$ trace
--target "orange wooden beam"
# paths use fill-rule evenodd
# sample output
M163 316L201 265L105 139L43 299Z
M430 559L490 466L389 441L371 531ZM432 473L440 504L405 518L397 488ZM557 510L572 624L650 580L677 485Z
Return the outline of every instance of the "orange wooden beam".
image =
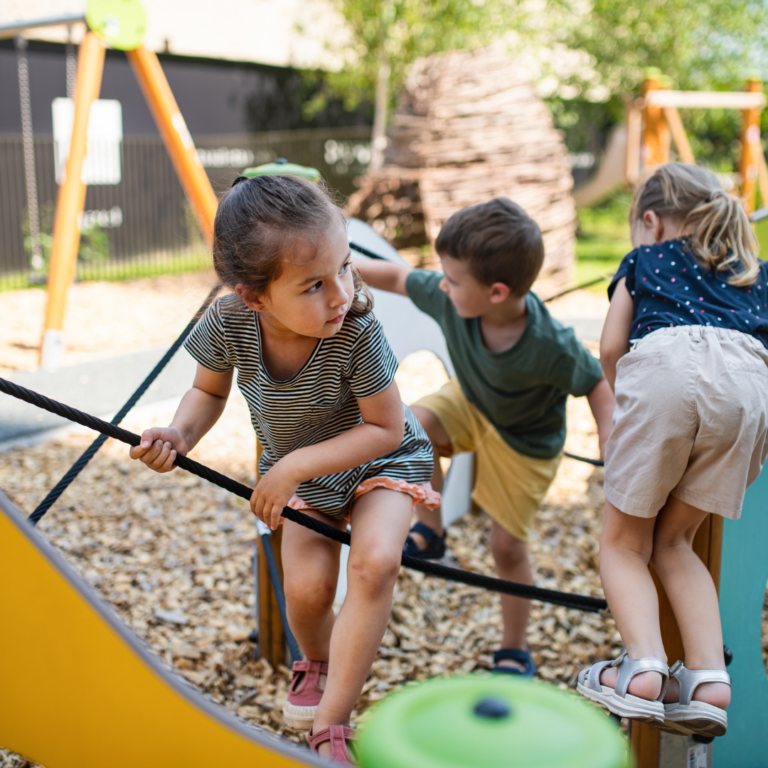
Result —
M643 84L643 91L645 98L643 113L644 125L642 147L642 163L645 168L649 168L669 162L670 140L670 131L662 112L661 107L653 105L648 97L652 92L664 89L657 79L646 79Z
M64 351L63 328L67 292L75 274L80 238L79 219L83 211L87 187L82 180L82 171L87 149L87 132L91 104L98 98L102 77L105 54L104 45L93 32L88 32L79 48L74 119L69 155L66 166L66 179L59 189L53 233L53 243L49 268L47 304L39 363L44 367L53 369L60 365Z
M760 107L743 110L743 116L741 138L742 150L739 168L742 181L741 195L744 199L744 206L747 213L754 212L756 201L757 182L759 173L759 162L758 153L762 153L760 138ZM762 80L752 79L747 82L747 93L762 93Z
M213 238L213 223L218 201L206 173L201 164L192 139L156 55L140 45L137 49L126 52L160 132L186 195L191 203L202 233L210 246Z
M721 560L722 556L723 524L722 516L710 514L701 525L694 538L693 549L708 569L719 593ZM636 768L659 768L660 731L645 723L633 722L630 725L630 741L636 760ZM684 650L680 633L671 605L658 578L653 574L659 596L659 611L662 637L670 665L678 660L685 661Z

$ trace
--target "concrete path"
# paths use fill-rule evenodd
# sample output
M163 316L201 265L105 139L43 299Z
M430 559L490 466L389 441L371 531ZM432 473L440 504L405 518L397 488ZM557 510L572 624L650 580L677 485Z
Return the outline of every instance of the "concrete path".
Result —
M19 373L7 378L13 382L100 417L113 416L154 367L167 349L161 348L65 367L54 373L40 371ZM71 426L71 422L6 395L0 393L0 450L7 449L21 442L35 441L58 429ZM189 388L197 364L183 348L174 357L139 402L139 407L180 397Z

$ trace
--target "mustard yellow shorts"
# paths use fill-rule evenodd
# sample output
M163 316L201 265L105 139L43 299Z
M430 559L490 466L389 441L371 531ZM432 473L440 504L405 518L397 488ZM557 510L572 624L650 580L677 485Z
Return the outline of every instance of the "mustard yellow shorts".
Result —
M549 459L538 459L523 455L509 446L487 418L467 400L455 377L437 391L412 404L430 411L437 417L450 437L451 446L440 446L441 455L464 452L475 452L475 479L472 500L512 536L522 541L528 540L535 516L557 472L562 455Z

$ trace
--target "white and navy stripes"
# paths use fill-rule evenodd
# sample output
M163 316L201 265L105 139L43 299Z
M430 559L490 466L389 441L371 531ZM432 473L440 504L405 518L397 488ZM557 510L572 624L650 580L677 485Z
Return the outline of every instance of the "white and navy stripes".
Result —
M217 300L208 310L184 345L200 364L219 374L237 368L237 383L249 406L253 425L263 449L259 472L264 473L275 463L293 450L330 439L363 422L357 401L382 392L393 380L397 363L380 325L373 315L345 319L340 330L332 337L320 340L303 368L288 381L276 381L270 376L261 359L258 315L247 307L235 293ZM430 480L433 466L431 446L421 426L408 408L404 405L406 425L403 441L396 451L355 468L302 483L296 493L308 504L332 516L343 517L356 488L365 479L382 476L418 483Z

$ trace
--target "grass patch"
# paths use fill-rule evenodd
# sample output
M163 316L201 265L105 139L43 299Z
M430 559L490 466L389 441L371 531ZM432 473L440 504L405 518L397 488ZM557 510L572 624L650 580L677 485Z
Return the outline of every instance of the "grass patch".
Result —
M123 261L95 262L79 262L75 282L98 281L120 281L180 274L211 269L212 265L211 254L205 251L182 255L170 253L145 256ZM43 273L16 272L0 275L0 293L8 291L32 288L47 289L47 276Z
M578 283L586 282L600 276L614 273L625 255L632 250L629 234L628 213L632 195L626 191L620 191L597 205L579 210L576 250L576 277ZM591 290L604 291L607 283L597 283Z
M178 274L213 268L210 253L200 253L182 256L172 254L166 257L158 257L154 255L149 259L140 259L122 262L116 261L103 264L82 263L78 266L77 277L78 281L96 281L100 280L117 281Z

